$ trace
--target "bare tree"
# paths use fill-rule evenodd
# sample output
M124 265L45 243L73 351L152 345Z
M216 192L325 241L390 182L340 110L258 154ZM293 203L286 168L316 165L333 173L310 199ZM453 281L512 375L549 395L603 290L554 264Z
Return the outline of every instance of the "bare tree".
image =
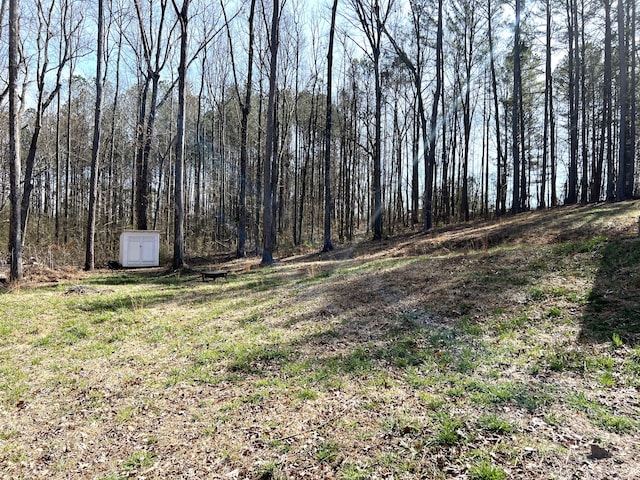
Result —
M31 137L25 165L24 178L24 186L21 201L21 236L24 243L33 186L33 179L37 156L39 138L42 130L42 120L45 112L55 98L62 85L61 79L64 68L74 53L71 48L72 37L79 30L80 21L73 25L67 25L67 12L71 8L68 0L62 2L52 1L50 5L45 6L42 1L38 0L36 4L38 15L38 34L36 39L37 53L36 80L37 94L33 130ZM57 20L61 21L63 44L61 57L57 59L57 65L51 66L50 47L56 30L54 26ZM47 93L47 79L52 70L55 74L55 82L53 88ZM55 9L58 4L61 10L59 19L54 18Z
M569 141L570 153L567 183L567 189L566 204L575 204L577 200L578 151L579 139L578 123L580 102L579 89L579 72L580 66L578 21L577 4L577 0L566 0L566 8L569 46L568 63L569 116Z
M274 148L276 140L275 103L277 80L277 61L279 42L279 12L280 0L273 0L273 7L270 34L270 63L269 86L267 113L266 138L264 165L263 222L263 242L262 265L270 265L274 262L273 255L275 228L273 198L274 194L273 187L273 176L278 174L273 171L274 156Z
M637 82L637 74L636 70L637 62L637 39L636 35L637 25L637 5L635 1L631 2L629 37L630 37L630 76L630 87L629 96L631 105L629 114L630 118L628 148L627 161L628 159L628 168L626 168L627 177L625 194L626 198L633 198L634 192L635 170L636 140L637 104L636 98Z
M522 105L520 105L522 84L521 71L521 0L516 0L515 7L514 43L513 50L513 86L512 109L512 144L513 166L513 192L512 209L515 214L522 210L522 204L520 196L520 184L521 178L520 171L521 167L520 160L520 147L524 148L519 141L519 137L520 129L524 128L520 123Z
M636 26L636 12L635 1L624 2L620 0L618 4L619 65L620 63L619 88L620 127L617 190L617 201L633 198L634 191L635 169L635 149L636 135L635 131L636 101L636 42L635 38Z
M430 122L428 127L422 91L423 73L421 47L424 40L421 35L422 25L424 18L424 6L414 1L410 3L414 33L416 34L417 57L415 62L411 60L391 34L385 29L387 35L400 59L411 73L417 98L418 120L422 134L425 174L424 209L423 229L426 233L433 227L433 200L435 163L435 156L438 122L438 105L442 89L443 43L443 0L438 0L438 8L436 40L436 60L435 67L436 85L433 98Z
M618 26L619 78L619 109L620 113L619 128L619 142L617 182L616 191L616 201L622 201L625 197L625 180L626 174L625 170L627 163L626 159L627 143L628 100L627 51L625 35L624 0L618 0Z
M247 178L248 148L248 122L251 109L252 82L254 44L254 23L256 0L251 0L248 20L249 32L248 54L247 65L247 73L245 86L244 99L241 94L237 75L237 71L230 28L225 9L223 0L221 0L220 4L225 17L225 22L231 57L232 68L235 82L235 90L242 113L240 131L240 175L239 212L236 256L241 257L246 257L247 217L247 200L246 196Z
M327 57L328 61L327 70L327 87L326 110L325 137L325 173L324 171L325 195L324 228L324 237L323 252L328 252L333 250L331 238L331 207L332 203L331 190L331 141L332 119L332 76L333 54L333 48L338 0L334 0L333 3L330 29L329 36L329 43Z
M11 258L10 275L10 281L21 281L23 277L22 258L22 237L20 201L20 187L21 169L20 146L20 103L18 87L18 77L20 62L20 51L19 0L9 0L9 75L8 79L9 113L10 193L10 226L9 249Z
M497 215L504 215L506 212L506 170L504 166L506 155L502 147L501 141L499 99L498 86L495 63L495 50L494 45L493 22L494 14L492 10L492 6L493 0L487 0L487 33L489 45L489 56L491 77L493 104L496 134L495 139L497 159L496 160L497 167L496 182L496 203L495 210Z
M137 229L144 230L148 229L149 183L149 162L157 112L160 103L158 99L160 76L168 61L171 49L168 40L164 38L167 18L168 0L162 0L158 2L148 1L148 19L141 5L141 0L135 0L134 4L138 23L140 39L142 49L140 71L143 77L143 83L140 95L140 107L137 130L137 147L135 163L136 173L135 208ZM154 12L154 5L158 5L160 11ZM155 12L159 17L157 23L154 22Z
M542 173L540 191L540 208L546 208L546 203L547 170L548 162L549 140L550 106L553 85L552 80L551 64L552 60L551 41L552 16L551 5L551 0L545 0L546 31L545 54L545 78L544 101L543 139L542 168Z
M462 111L463 129L463 150L461 178L462 184L460 193L462 213L465 221L470 220L469 189L469 168L473 113L475 101L471 98L472 82L472 72L476 63L476 48L476 37L479 25L478 4L475 0L461 0L452 3L456 20L451 24L459 52L462 56L460 67L455 69L455 76L460 92L460 106Z
M175 167L174 208L174 238L173 269L183 268L185 264L184 239L184 167L185 145L185 120L186 108L185 104L186 88L188 33L188 11L190 0L184 0L179 8L175 0L172 1L180 26L180 56L178 70L178 104L177 121Z
M370 51L365 50L372 62L374 71L375 93L375 108L373 158L373 175L372 182L373 204L373 212L371 222L373 226L373 240L382 240L383 215L381 178L382 174L382 146L381 142L382 132L382 85L380 71L380 62L382 50L382 38L386 23L392 10L393 0L387 0L386 7L382 13L379 0L351 0L354 9L358 20L370 47Z
M85 261L84 269L90 271L94 269L95 265L95 249L94 245L98 189L98 176L99 160L101 144L101 133L103 90L103 77L104 33L104 9L103 0L98 0L97 37L96 62L96 71L95 86L96 92L94 116L94 123L91 164L90 195L87 221L86 238Z
M602 0L605 12L604 65L603 99L604 103L603 121L602 125L603 131L601 135L603 144L606 140L606 161L607 169L606 192L605 197L607 201L613 201L615 189L614 163L613 148L613 136L612 119L613 115L612 86L613 71L612 64L612 46L613 36L612 31L611 10L612 0Z
M425 165L426 173L424 230L427 231L431 229L433 225L433 198L435 167L435 152L437 133L438 106L439 100L443 86L443 65L444 61L443 56L443 0L438 0L438 11L436 41L436 88L433 95L433 99L430 124L428 159ZM423 130L425 126L423 120Z

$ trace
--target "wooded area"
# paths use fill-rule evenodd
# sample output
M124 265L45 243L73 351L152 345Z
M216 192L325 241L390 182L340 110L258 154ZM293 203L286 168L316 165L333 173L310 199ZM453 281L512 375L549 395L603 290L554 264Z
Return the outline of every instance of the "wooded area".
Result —
M301 0L243 1L159 0L1 0L0 56L7 68L1 77L0 120L7 134L1 138L0 218L13 280L21 280L24 252L54 251L76 263L83 253L86 270L115 256L118 234L128 228L160 230L167 258L172 250L174 268L181 268L188 257L223 249L262 254L263 263L271 263L278 246L312 245L330 251L333 241L350 242L361 232L378 239L408 228L429 230L436 225L566 204L625 200L636 194L636 4L629 0L552 0L508 3L485 0L349 0L314 3Z

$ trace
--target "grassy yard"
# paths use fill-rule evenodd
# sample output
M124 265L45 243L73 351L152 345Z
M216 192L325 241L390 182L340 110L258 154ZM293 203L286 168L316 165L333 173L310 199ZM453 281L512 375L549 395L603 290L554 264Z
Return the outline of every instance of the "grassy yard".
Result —
M640 478L640 242L638 235L639 202L526 214L507 219L343 247L331 254L284 257L274 268L257 268L258 259L238 260L215 266L231 272L226 280L203 282L197 273L173 273L158 269L98 273L52 282L33 282L0 293L0 479L81 478L112 480L127 478L366 479L456 478L478 480L557 478Z

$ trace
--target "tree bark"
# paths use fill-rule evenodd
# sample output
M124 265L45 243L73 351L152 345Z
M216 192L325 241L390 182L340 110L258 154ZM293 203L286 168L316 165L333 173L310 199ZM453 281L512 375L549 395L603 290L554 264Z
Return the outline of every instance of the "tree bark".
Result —
M141 94L140 112L138 122L137 148L136 157L135 207L136 227L140 230L148 230L149 184L149 161L155 125L156 115L159 104L158 99L158 91L161 72L168 59L168 48L163 52L162 36L166 18L167 0L159 0L160 16L156 33L151 30L154 26L150 24L148 34L145 28L145 20L142 16L138 1L134 2L143 51L142 55L144 59L146 70L143 74L144 82ZM149 89L151 87L150 98L148 101ZM150 2L151 9L154 3ZM154 39L154 32L157 36ZM188 4L189 0L184 0Z
M624 0L618 0L618 34L619 68L619 138L618 165L616 193L616 200L621 201L625 199L625 190L626 168L627 164L626 155L628 111L628 90L627 51L625 37L624 4Z
M274 199L273 178L278 173L272 171L276 135L275 102L277 83L277 59L279 43L279 0L274 0L273 5L270 33L270 67L266 133L266 139L264 163L263 228L263 240L262 265L271 265L274 261L273 256L275 229L275 223L273 203Z
M329 37L329 42L327 58L328 62L327 69L327 87L326 110L325 137L325 150L324 154L325 164L324 178L325 186L324 230L324 242L322 252L328 252L334 249L331 239L331 219L332 207L331 184L331 147L332 121L332 79L333 47L338 0L334 0L332 10L332 16Z
M501 144L500 118L497 77L496 73L494 53L493 22L493 14L491 8L493 0L487 0L487 21L489 48L489 53L494 112L496 132L496 151L497 157L496 162L497 166L496 185L496 215L504 215L506 212L506 206L503 197L503 193L506 189L506 173L502 167L505 160Z
M96 64L96 76L95 80L96 94L94 116L94 125L92 151L91 166L90 192L86 236L85 263L84 268L87 272L95 269L95 230L98 192L98 175L101 140L102 107L103 93L103 75L102 71L104 46L104 11L103 0L98 0L97 39Z
M434 180L435 160L437 132L438 105L442 90L443 76L443 0L438 0L438 11L436 41L436 87L433 95L429 135L429 140L428 157L425 166L425 198L424 231L429 231L433 226L433 202ZM427 125L423 120L423 128Z
M636 16L636 2L632 0L631 5L629 34L630 40L630 74L629 97L630 101L629 124L629 131L627 144L628 150L626 155L627 165L625 169L626 177L626 183L625 196L628 200L634 197L635 170L636 134L636 117L637 113L636 90L637 79L636 72L637 55L636 40L637 21Z
M545 55L545 78L544 101L543 141L542 166L540 196L539 207L543 209L546 207L546 193L549 147L548 149L549 137L549 117L550 111L549 106L552 84L551 62L552 58L551 45L551 31L552 25L551 0L546 0L545 6L546 16L546 32Z
M248 152L248 121L251 108L253 60L254 50L254 23L256 0L251 0L248 20L249 32L248 57L247 64L247 74L245 86L244 99L240 92L232 39L224 3L224 0L220 0L225 20L228 41L231 54L231 61L235 84L235 89L241 111L240 134L240 184L238 212L238 227L236 251L236 257L241 258L246 257L247 221L247 198L246 194L247 178Z
M174 209L174 229L173 260L172 264L174 271L185 267L184 232L184 166L185 146L186 86L187 64L188 30L188 9L190 0L183 0L182 5L179 9L177 4L172 0L180 26L180 57L178 69L178 101L175 166Z
M566 202L568 204L575 204L577 200L578 153L578 143L579 91L578 84L579 78L579 59L577 14L577 0L567 0L566 5L569 42L568 68L569 70L569 134L570 152Z
M587 138L588 122L588 109L586 85L586 60L585 23L585 0L581 0L580 9L580 18L581 22L580 35L580 47L582 58L581 58L579 71L580 75L580 97L582 106L581 111L581 130L582 144L581 151L582 169L580 195L580 203L584 205L588 202L589 179L588 146Z
M10 282L20 282L23 277L22 254L22 237L20 199L21 195L20 188L21 168L20 145L20 102L18 88L19 55L20 43L19 8L19 0L9 0L9 69L8 84L9 106L9 147L10 179L10 223L9 250L11 259L10 266Z
M519 132L522 127L519 123L521 106L520 107L521 73L521 52L520 37L521 5L521 0L516 0L516 4L514 35L513 58L513 85L512 108L512 145L513 167L513 186L512 209L513 213L519 213L522 209L520 198L520 158L519 149L525 147L519 145Z
M612 44L613 38L611 20L611 10L612 0L603 0L605 15L604 63L604 71L603 94L604 105L603 120L603 142L606 141L606 163L607 169L606 192L606 200L610 202L615 199L615 169L613 151L613 133L612 120L613 112L612 89L613 70L612 67Z

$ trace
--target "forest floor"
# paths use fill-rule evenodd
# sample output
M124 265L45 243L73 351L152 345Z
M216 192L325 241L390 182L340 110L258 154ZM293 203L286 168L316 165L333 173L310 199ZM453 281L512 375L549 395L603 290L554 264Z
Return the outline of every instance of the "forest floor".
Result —
M282 258L272 267L260 268L256 257L197 267L229 271L227 279L203 282L197 271L175 273L161 268L85 274L76 270L29 267L23 285L0 292L0 479L206 479L524 479L640 479L640 201L528 213L495 221L474 223L336 248L331 254L306 253Z

